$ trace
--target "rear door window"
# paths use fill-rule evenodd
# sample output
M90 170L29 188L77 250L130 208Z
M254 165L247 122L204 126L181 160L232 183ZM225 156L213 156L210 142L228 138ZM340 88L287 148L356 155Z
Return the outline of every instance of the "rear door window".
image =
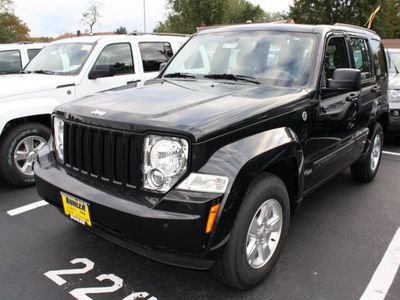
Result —
M366 79L372 77L372 72L371 68L370 57L367 43L365 39L359 38L351 38L350 40L352 49L354 66L355 68L360 70L361 72L361 80Z
M139 42L139 47L141 54L143 65L144 72L159 72L161 63L167 62L173 55L171 45L166 42Z

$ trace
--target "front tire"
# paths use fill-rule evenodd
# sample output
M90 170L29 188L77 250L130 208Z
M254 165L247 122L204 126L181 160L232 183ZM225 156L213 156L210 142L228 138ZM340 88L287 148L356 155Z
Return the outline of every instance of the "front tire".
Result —
M351 166L351 173L354 179L359 182L369 182L373 180L376 175L378 171L381 159L382 153L382 149L384 140L382 127L378 122L374 128L371 140L371 144L365 156Z
M290 209L290 203L286 188L281 179L272 174L265 173L253 181L246 192L245 196L232 230L229 241L223 254L213 266L211 272L218 280L227 285L239 289L246 289L256 285L263 281L272 270L278 259L289 227Z
M37 159L37 151L46 144L50 136L50 129L47 127L39 123L20 123L6 130L3 134L0 140L0 175L4 180L16 186L25 187L31 186L35 184L33 165Z

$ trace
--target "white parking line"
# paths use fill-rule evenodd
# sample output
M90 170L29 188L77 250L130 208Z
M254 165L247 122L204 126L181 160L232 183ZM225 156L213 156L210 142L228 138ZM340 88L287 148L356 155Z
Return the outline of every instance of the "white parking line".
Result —
M28 211L31 210L35 209L39 207L44 206L48 204L49 203L44 200L40 200L42 201L35 202L28 205L23 206L12 210L7 211L7 212L10 216L14 216Z
M391 242L381 262L375 272L368 286L364 292L360 300L367 300L371 299L378 300L384 299L396 275L400 265L400 227L396 233Z
M395 152L383 151L382 152L382 153L390 155L399 156L400 156L400 153Z

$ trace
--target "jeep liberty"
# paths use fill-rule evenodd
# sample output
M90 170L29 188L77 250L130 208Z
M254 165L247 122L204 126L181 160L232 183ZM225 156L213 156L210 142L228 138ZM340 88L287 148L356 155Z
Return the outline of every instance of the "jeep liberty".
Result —
M141 88L97 95L59 106L52 112L52 141L40 150L35 169L38 193L44 199L59 208L64 215L103 237L145 256L167 264L203 270L209 269L221 282L238 289L250 288L264 280L277 262L288 230L291 215L298 207L304 197L348 167L356 181L371 182L378 172L384 136L388 126L387 78L388 74L385 52L378 35L372 31L353 26L332 25L245 24L207 29L195 34L166 66L158 77Z

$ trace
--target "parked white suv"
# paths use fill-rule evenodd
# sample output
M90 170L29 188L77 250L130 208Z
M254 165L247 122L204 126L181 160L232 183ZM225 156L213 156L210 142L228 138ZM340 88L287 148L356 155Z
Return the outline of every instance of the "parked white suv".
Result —
M19 73L23 67L25 67L30 60L45 46L48 44L46 43L37 43L21 42L23 43L0 44L0 75L7 74Z
M50 115L52 110L56 105L98 92L124 86L129 87L142 86L144 81L153 78L159 73L160 65L169 60L172 56L188 38L183 36L146 34L139 35L88 36L61 40L48 44L24 69L20 74L0 76L0 146L0 176L7 181L18 186L28 186L34 184L33 164L36 160L37 152L47 141L50 135Z

